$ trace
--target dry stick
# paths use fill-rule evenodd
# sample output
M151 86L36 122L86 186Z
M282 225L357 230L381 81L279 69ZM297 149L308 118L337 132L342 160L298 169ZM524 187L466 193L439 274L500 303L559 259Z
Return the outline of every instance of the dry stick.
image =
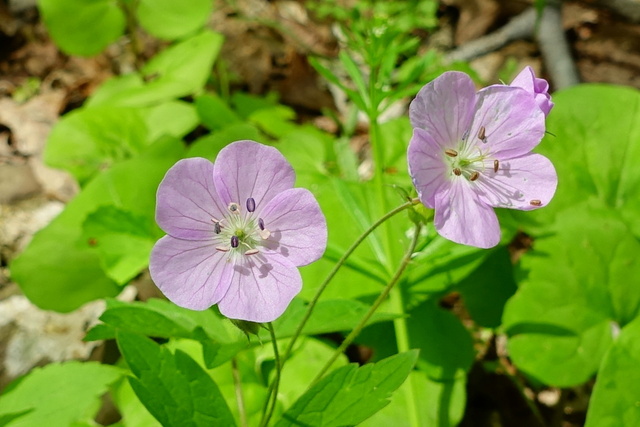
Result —
M445 58L445 62L467 61L494 51L514 40L535 37L539 45L547 68L555 89L565 88L579 83L579 78L561 22L560 9L559 3L549 1L543 11L538 28L535 23L538 17L535 7L529 8L514 18L506 25L492 33L467 43L449 53Z
M396 272L390 281L365 315L335 351L332 356L309 386L309 389L318 382L330 368L335 361L355 339L366 325L369 320L375 312L387 297L395 285L400 279L409 263L414 252L419 239L421 226L417 223L414 235L409 248L405 254Z
M536 12L534 8L529 8L519 15L515 17L507 24L494 32L464 44L451 52L445 56L445 62L468 61L475 58L494 51L514 40L531 37L535 28Z
M579 81L578 73L572 58L571 51L562 26L562 21L560 7L558 3L554 2L548 2L542 13L539 27L535 33L535 36L545 61L545 65L552 79L555 89L557 90L576 85Z
M241 385L241 379L240 374L237 363L236 357L232 357L231 362L232 372L238 409L239 414L240 418L240 423L242 427L246 427L248 426L245 408L242 390Z

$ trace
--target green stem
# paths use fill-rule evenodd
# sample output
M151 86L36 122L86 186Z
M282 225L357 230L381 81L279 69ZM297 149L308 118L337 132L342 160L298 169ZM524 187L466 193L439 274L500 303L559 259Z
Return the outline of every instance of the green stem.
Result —
M305 314L291 338L282 358L283 364L289 357L297 340L301 334L315 307L320 297L330 282L349 257L366 238L385 221L410 207L420 203L418 197L408 201L402 205L390 211L369 227L363 234L359 236L338 261L325 279L320 285L314 296L309 303ZM273 382L268 389L268 399L271 397L274 387Z
M415 250L419 238L421 226L417 224L415 230L415 234L408 249L403 258L398 268L392 278L386 286L365 315L356 326L344 340L310 385L310 387L317 383L331 367L335 361L355 339L366 325L375 312L384 301L402 276L411 259L411 257Z
M237 363L236 357L232 357L231 362L232 372L235 390L236 399L237 403L241 427L248 427L246 412L242 390L242 386L240 374Z
M393 321L398 351L400 353L410 350L410 342L406 320L404 313L404 302L401 288L397 288L390 294L390 304L394 312L403 315ZM416 427L420 425L419 420L419 414L417 402L411 377L407 381L404 391L408 408L409 421L412 427Z
M309 304L303 318L299 324L290 341L282 359L286 362L295 344L312 313L314 308L322 294L330 282L349 257L362 242L377 228L386 221L397 214L421 202L416 198L411 200L388 212L372 225L361 235L354 242L347 250L334 266L332 270L321 284Z
M281 360L279 354L277 342L272 323L270 321L267 325L272 343L274 352L276 372L276 376L273 382L273 388L270 387L269 391L273 390L273 395L269 392L265 403L267 408L266 414L264 414L259 427L266 427L275 409L277 401L278 390L280 382L282 366Z

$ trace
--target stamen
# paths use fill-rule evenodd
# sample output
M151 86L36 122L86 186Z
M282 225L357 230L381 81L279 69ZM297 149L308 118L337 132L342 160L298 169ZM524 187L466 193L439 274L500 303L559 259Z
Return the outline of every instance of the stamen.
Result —
M221 252L227 252L231 249L228 247L216 247L215 249Z
M461 171L459 168L455 168L454 167L453 172L456 176L460 176L462 172Z
M541 206L542 204L541 200L535 199L534 199L530 201L530 205L535 206Z
M464 141L468 138L470 130L471 129L467 129L463 134L462 137L462 141Z
M493 167L494 173L497 173L499 169L499 160L495 159L497 160L494 160Z
M483 142L485 142L486 138L486 130L484 126L481 126L478 133L478 138Z
M231 247L233 248L237 248L239 245L239 240L237 236L235 235L234 234L231 238Z
M220 222L215 222L214 225L214 230L216 234L220 234L221 232L221 227Z
M259 253L259 250L257 249L252 249L248 250L243 254L248 255L254 255Z
M469 180L472 181L474 181L478 179L479 175L480 174L476 171L474 171L470 176Z
M240 213L240 208L238 204L234 202L232 202L228 205L228 209L231 213L238 214Z
M261 230L265 230L265 227L264 222L262 218L259 218L258 221L258 225L260 229Z
M254 212L256 207L256 204L254 199L250 197L250 198L247 199L246 203L247 211L250 212Z
M444 151L447 156L452 157L456 157L458 154L459 153L455 150L451 149L447 149Z

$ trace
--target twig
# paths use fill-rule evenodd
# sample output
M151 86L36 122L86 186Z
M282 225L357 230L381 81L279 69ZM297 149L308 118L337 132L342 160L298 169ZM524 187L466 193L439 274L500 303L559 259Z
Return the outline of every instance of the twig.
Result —
M571 53L561 22L560 3L556 1L548 1L539 19L534 7L529 8L514 18L506 25L492 33L467 43L449 53L445 58L445 62L468 61L496 50L514 40L520 39L535 38L539 45L543 56L545 65L556 90L578 84L580 80Z
M571 51L563 30L560 6L557 2L548 2L542 13L539 26L535 34L535 37L538 43L544 59L546 69L551 77L556 90L572 86L579 83L578 73L572 58Z

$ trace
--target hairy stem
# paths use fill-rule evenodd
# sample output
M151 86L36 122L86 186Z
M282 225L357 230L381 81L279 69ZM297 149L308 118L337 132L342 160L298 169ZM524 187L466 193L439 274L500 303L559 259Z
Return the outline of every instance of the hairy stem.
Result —
M237 363L236 357L232 357L231 362L232 372L235 389L235 392L239 415L240 419L240 423L241 427L248 427L246 412L242 390L242 386L240 374Z
M384 301L402 276L409 263L414 252L419 238L421 226L418 224L415 229L415 233L409 247L402 260L398 268L392 278L370 308L357 325L349 334L335 351L332 356L319 373L311 384L310 387L319 381L331 367L335 361L353 341L359 334L376 311Z
M274 352L276 372L276 376L272 384L272 388L270 387L265 404L266 412L261 420L260 427L266 427L275 409L277 401L277 396L280 382L282 366L282 361L279 355L278 347L276 338L272 323L270 321L267 325L272 343Z

